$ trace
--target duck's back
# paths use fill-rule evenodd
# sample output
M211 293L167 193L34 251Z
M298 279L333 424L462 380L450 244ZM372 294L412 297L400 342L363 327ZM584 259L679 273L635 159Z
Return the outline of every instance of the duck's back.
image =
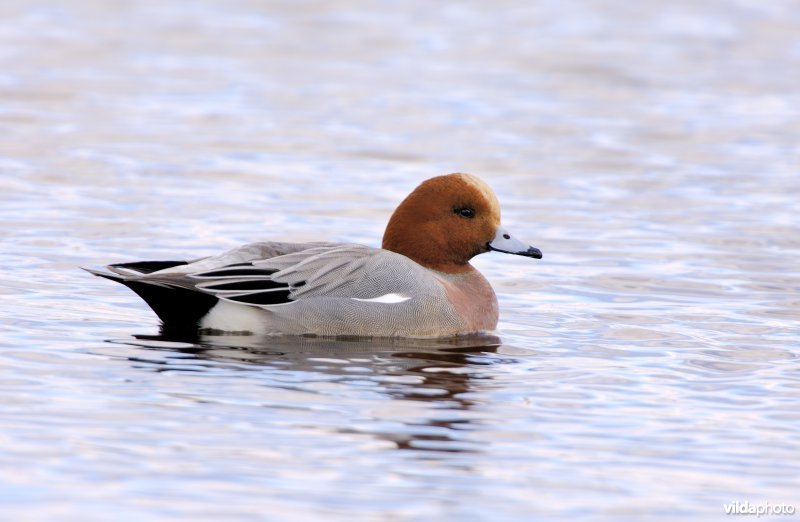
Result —
M426 269L406 257L386 250L346 244L329 244L268 259L252 261L253 269L273 272L264 278L265 282L285 285L289 292L286 301L281 303L259 304L263 296L256 292L237 298L226 297L199 323L202 328L225 330L241 329L263 334L298 334L376 336L435 337L463 333L464 323L449 300L442 281L436 273ZM254 308L247 311L240 309L243 302ZM213 289L216 283L201 285L205 290ZM275 292L267 287L263 294ZM226 283L220 281L216 288Z
M231 332L250 332L260 334L296 334L378 336L435 337L466 333L470 329L450 299L446 276L425 268L404 256L390 251L353 244L323 243L296 244L292 243L266 242L245 245L220 255L189 262L145 262L108 265L112 273L93 272L124 284L141 296L159 316L167 328L189 329L194 328Z

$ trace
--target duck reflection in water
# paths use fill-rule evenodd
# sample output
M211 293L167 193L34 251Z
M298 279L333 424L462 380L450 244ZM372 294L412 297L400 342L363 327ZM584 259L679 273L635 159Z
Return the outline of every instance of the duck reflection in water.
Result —
M502 343L498 337L484 334L432 340L384 338L378 339L303 337L273 337L218 335L191 335L162 331L160 336L139 335L133 340L115 340L110 342L133 345L149 352L127 357L138 367L153 371L198 372L239 371L248 372L269 370L274 377L275 372L287 377L269 385L275 388L321 393L304 385L321 381L347 387L348 391L377 393L397 401L411 401L425 409L424 414L406 414L407 406L399 405L400 416L389 406L369 409L374 418L363 426L338 427L335 432L347 434L367 434L392 443L399 449L442 452L479 452L480 445L463 437L476 416L468 413L475 403L464 395L474 390L476 384L489 382L486 365L509 361L508 357L499 358L495 355Z

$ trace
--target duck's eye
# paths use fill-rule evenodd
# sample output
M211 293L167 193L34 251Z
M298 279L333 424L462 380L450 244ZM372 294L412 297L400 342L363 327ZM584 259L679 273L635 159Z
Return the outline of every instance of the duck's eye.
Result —
M475 211L471 208L465 207L463 208L457 208L456 207L455 212L462 217L467 218L474 218L475 216Z

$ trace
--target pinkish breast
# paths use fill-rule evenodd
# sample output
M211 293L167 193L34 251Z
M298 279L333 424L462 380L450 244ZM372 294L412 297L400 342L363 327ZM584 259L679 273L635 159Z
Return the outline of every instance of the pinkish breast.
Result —
M463 333L495 330L498 320L498 307L496 295L490 284L480 272L472 268L469 272L458 274L448 274L442 273L438 274L447 294L449 300L463 321L464 325Z

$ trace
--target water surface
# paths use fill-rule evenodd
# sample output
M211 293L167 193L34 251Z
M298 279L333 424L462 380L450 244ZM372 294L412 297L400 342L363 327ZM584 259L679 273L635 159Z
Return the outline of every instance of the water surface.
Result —
M0 514L8 520L520 520L578 518L586 520L723 519L726 502L791 503L800 509L800 279L798 218L800 141L800 12L794 2L502 2L433 6L429 3L204 2L145 1L126 4L82 0L71 2L11 1L0 8L0 244ZM507 229L544 251L541 262L491 253L475 260L500 295L501 321L496 336L429 342L211 337L194 340L159 337L156 317L128 290L82 272L76 267L139 259L196 258L254 240L335 240L377 245L392 208L422 179L453 171L475 172L497 189Z

